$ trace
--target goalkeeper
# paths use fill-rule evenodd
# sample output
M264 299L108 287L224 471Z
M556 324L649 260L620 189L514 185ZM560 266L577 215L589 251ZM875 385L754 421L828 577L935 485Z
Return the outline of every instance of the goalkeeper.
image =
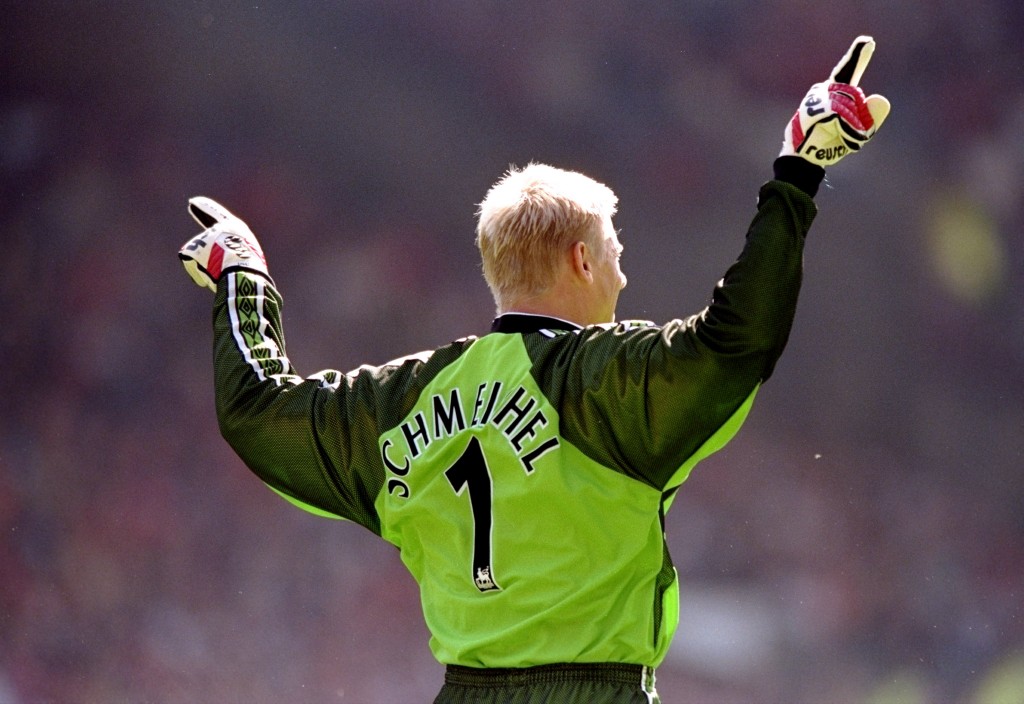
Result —
M655 671L668 649L678 621L678 580L664 539L664 518L679 487L697 462L722 447L736 433L787 342L800 287L803 243L816 212L814 198L825 169L867 143L889 112L884 97L866 97L857 86L875 46L870 37L858 37L827 80L813 86L786 127L773 178L763 185L742 252L715 288L707 309L667 323L615 322L617 297L627 281L618 264L622 249L612 223L617 200L611 189L583 175L538 164L511 170L491 188L478 209L477 242L498 313L489 333L377 366L299 376L286 355L279 296L257 239L243 222L210 198L190 199L189 210L205 229L178 252L193 280L214 290L214 367L217 416L224 437L253 472L283 498L316 514L355 521L394 545L419 586L432 652L447 670L437 702L656 702Z

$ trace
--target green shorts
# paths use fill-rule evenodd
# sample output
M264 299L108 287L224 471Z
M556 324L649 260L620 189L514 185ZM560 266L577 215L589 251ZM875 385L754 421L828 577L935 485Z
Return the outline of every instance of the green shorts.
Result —
M653 669L637 665L610 663L591 664L553 664L527 668L483 669L449 665L446 670L445 683L434 702L440 704L660 704L655 686Z

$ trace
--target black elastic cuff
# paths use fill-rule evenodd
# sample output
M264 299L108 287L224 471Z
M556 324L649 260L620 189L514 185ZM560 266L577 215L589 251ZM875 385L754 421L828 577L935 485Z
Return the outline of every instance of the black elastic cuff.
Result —
M792 184L814 198L825 175L825 169L798 156L781 156L776 159L773 164L775 179Z

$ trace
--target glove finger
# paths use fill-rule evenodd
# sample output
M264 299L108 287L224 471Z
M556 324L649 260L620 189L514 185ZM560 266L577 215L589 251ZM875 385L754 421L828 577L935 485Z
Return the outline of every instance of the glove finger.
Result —
M830 96L839 95L850 101L857 102L863 102L865 98L863 91L858 87L850 84L836 83L830 83L828 89Z
M873 117L869 111L865 100L862 96L857 98L841 93L833 93L831 97L831 108L840 118L844 126L863 133L872 128L873 124Z
M830 76L830 80L837 83L845 83L850 85L857 86L872 56L875 46L873 38L869 36L861 35L854 40L850 48L834 68Z
M212 279L199 265L195 260L183 254L179 254L186 271L197 285L216 291L216 284Z
M215 224L230 219L237 219L234 215L223 206L209 197L198 196L189 199L188 204L189 213L203 228L210 228Z
M869 96L866 100L867 108L873 119L874 129L877 130L888 116L890 111L890 103L885 97L876 94Z
M867 130L859 129L852 125L845 120L841 119L839 121L840 128L839 135L842 140L848 145L854 143L863 144L869 139ZM857 149L859 146L851 148Z

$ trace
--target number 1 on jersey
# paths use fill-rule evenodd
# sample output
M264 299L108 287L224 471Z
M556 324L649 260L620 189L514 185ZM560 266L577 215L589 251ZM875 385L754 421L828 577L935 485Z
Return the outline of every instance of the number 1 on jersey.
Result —
M491 476L481 447L478 439L474 436L459 459L444 473L457 496L461 496L463 489L468 489L473 522L474 541L473 550L473 582L481 592L501 589L495 581L491 561L492 493Z

